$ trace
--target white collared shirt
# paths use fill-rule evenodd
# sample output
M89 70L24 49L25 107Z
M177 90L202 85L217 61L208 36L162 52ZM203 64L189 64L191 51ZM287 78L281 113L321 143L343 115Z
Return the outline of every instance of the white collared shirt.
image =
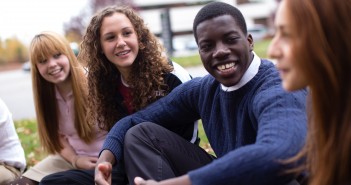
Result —
M222 90L228 92L236 90L240 88L246 84L258 73L259 67L261 63L261 59L257 56L255 52L253 52L254 56L252 61L250 65L244 74L241 79L236 85L229 87L227 87L222 84L221 85Z

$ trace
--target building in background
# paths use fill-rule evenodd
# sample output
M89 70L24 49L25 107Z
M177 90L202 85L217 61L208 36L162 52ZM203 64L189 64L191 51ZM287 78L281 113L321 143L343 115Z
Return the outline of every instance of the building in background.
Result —
M176 55L180 53L197 52L197 46L193 37L192 30L192 24L195 16L199 9L206 4L215 0L157 0L133 0L134 5L135 4L141 15L152 32L159 36L166 48L169 55ZM257 41L265 37L271 29L271 19L276 7L276 0L221 0L221 1L238 7L242 12L247 22L248 30L253 36L254 40Z

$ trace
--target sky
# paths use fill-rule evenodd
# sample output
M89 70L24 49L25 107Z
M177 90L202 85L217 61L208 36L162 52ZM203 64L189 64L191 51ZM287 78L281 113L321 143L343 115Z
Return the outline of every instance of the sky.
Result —
M69 22L70 18L77 15L86 8L88 8L88 0L0 0L0 36L1 40L8 38L16 37L24 43L24 44L29 45L30 41L34 36L34 35L43 31L54 31L63 34L63 24Z

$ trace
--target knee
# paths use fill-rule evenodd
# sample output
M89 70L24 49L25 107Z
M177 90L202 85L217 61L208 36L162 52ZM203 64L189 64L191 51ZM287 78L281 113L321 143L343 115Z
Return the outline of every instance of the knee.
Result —
M153 137L153 133L158 125L154 124L156 123L146 122L144 122L134 126L128 130L125 136L124 141L124 147L127 148L131 147L131 146L140 144L142 142L148 141Z

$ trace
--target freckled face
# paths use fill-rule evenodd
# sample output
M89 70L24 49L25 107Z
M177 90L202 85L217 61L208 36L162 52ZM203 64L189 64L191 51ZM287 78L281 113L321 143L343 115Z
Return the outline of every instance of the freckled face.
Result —
M125 73L129 73L130 69L138 54L139 48L137 34L131 22L124 14L116 12L110 16L103 18L102 25L100 31L100 40L102 47L103 52L110 62L114 64L122 74Z
M49 82L56 84L54 85L59 85L68 81L69 80L70 70L69 60L66 55L60 54L62 53L58 53L53 55L48 57L48 58L35 64L40 74L43 78Z
M239 82L251 63L253 58L252 49L253 51L253 40L251 34L245 35L233 17L229 15L222 15L202 22L197 26L196 30L200 56L205 69L222 84L228 87L235 85Z
M300 68L296 60L296 52L294 55L294 51L293 44L294 40L298 39L298 35L292 30L291 25L288 18L288 10L286 6L286 1L282 0L277 11L275 22L276 32L274 37L270 45L268 50L268 54L270 58L276 59L276 66L280 73L280 77L282 78L282 82L283 88L287 91L292 91L301 89L307 86L307 81L303 72Z

